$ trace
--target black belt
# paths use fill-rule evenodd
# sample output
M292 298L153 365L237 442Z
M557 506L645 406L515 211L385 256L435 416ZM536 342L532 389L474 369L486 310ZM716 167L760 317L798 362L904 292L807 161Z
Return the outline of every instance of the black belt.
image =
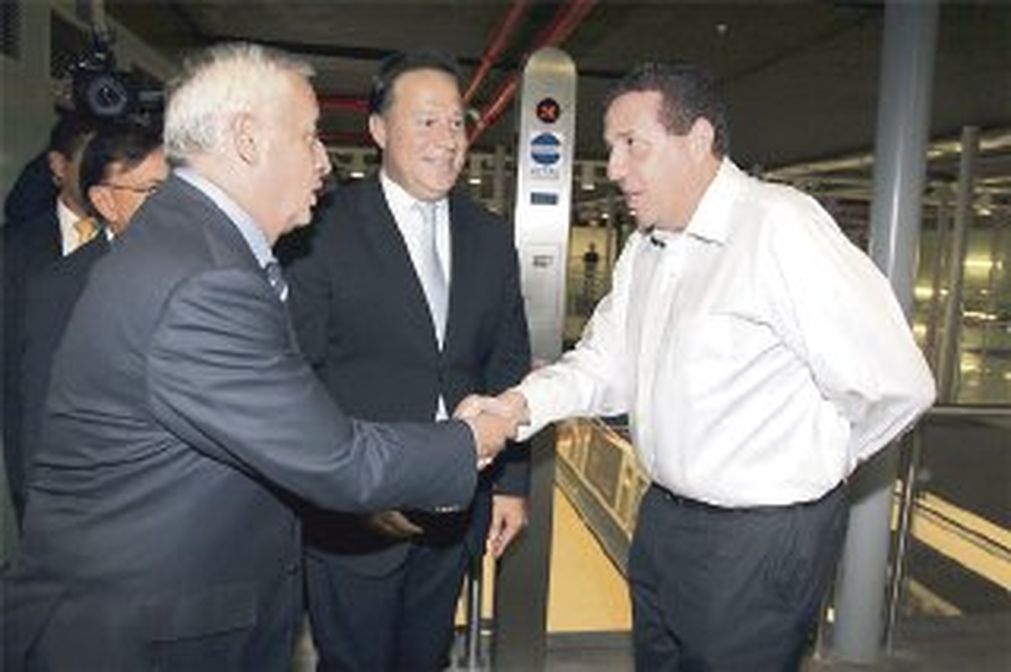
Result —
M678 494L655 482L651 484L651 488L656 490L665 500L677 506L685 508L718 513L778 511L793 508L806 507L815 505L831 497L843 489L845 481L842 481L818 499L782 505L764 505L733 507L726 507L712 504Z

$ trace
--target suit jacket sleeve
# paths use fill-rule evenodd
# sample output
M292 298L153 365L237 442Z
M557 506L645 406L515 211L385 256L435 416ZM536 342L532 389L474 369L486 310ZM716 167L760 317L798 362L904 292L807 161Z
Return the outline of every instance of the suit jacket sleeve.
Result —
M472 497L476 480L475 455L469 427L457 421L434 424L376 424L351 419L337 408L292 343L285 311L262 278L249 271L231 269L205 272L177 286L153 335L147 363L149 401L156 417L166 428L200 452L279 485L321 507L349 511L366 511L397 507L435 508L465 506Z
M523 300L520 287L517 256L510 240L509 246L506 275L500 304L502 308L500 323L496 331L496 340L486 370L486 389L491 393L497 394L519 383L531 368L530 342ZM529 484L530 455L527 446L511 442L497 460L494 475L495 493L526 496Z

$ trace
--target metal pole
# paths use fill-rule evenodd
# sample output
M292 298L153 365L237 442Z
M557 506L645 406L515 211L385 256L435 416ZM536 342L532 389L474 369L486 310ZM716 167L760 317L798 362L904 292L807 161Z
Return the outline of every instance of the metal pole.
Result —
M530 513L528 526L524 534L515 541L498 567L494 606L495 635L492 641L492 667L498 672L538 672L544 669L547 653L547 607L549 591L551 541L553 522L553 505L556 457L555 453L556 431L555 426L548 426L529 441L532 462L528 507Z
M931 296L928 315L925 342L929 363L936 376L938 371L939 357L939 322L942 300L940 295L944 270L945 250L947 245L949 193L948 187L945 185L938 189L937 198L935 250L931 275Z
M506 197L505 193L506 187L506 151L504 145L498 144L495 148L493 174L493 186L492 209L499 214L505 215L505 209Z
M477 555L471 559L467 580L467 609L464 659L462 663L464 669L472 671L481 670L484 663L481 648L481 615L483 584L483 556Z
M1000 211L990 212L992 230L990 250L990 268L988 280L988 290L987 312L996 318L999 306L1000 272L1003 255L1003 217ZM994 341L994 331L999 325L993 321L985 326L983 337L983 357L989 357L989 351ZM981 368L987 370L986 362L984 361Z
M906 459L903 471L901 499L895 549L889 581L885 635L885 651L891 653L894 647L895 629L905 581L905 557L907 553L909 536L911 532L913 511L915 500L920 456L922 449L922 437L923 429L921 424L912 433L909 449L905 455Z
M912 313L914 276L921 214L938 11L934 0L914 3L889 2L886 7L874 161L874 188L871 215L871 256L890 281L899 302L908 317ZM843 660L871 664L881 655L886 572L890 542L889 527L897 453L889 448L855 474L850 486L851 506L848 533L840 565L836 594L836 617L833 641L834 652Z
M975 167L979 146L979 131L977 127L967 126L962 129L958 192L949 269L948 292L942 331L942 342L938 370L938 381L939 401L953 404L957 397L957 375L959 362L964 266L968 235L973 215L972 198Z
M606 264L606 273L610 276L617 253L616 249L618 225L617 221L615 203L615 196L613 191L609 190L605 199L606 229L606 245L604 257Z

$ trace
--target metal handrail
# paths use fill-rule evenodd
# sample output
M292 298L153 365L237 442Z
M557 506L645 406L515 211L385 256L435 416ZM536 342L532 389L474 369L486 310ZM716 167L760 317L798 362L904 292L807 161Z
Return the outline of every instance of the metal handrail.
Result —
M884 633L886 650L892 651L899 606L905 579L905 556L908 551L920 458L923 440L922 433L925 421L934 418L960 418L1011 427L1011 406L981 405L945 405L932 406L904 440L908 445L908 450L903 451L904 463L900 469L902 484L895 549L890 565L887 599L887 616ZM472 565L468 581L468 600L466 638L464 657L460 662L469 670L482 669L485 660L481 650L480 635L481 622L480 607L483 578L480 561ZM622 449L634 453L631 443L612 426L597 418L583 420Z
M892 556L890 560L886 599L886 616L884 638L886 651L893 650L899 607L905 584L905 562L909 547L916 496L924 429L933 419L961 419L995 427L1011 429L1011 405L966 405L940 404L929 409L909 434L902 441L902 464L897 475L901 480L898 520ZM609 425L596 418L588 422L610 441L626 451L631 449L630 443Z
M903 454L904 464L900 471L902 478L902 486L894 552L889 573L886 603L887 613L884 637L886 652L893 652L896 625L905 579L905 558L908 551L910 534L912 526L912 516L916 494L920 459L923 441L922 434L925 418L964 418L988 423L994 420L1011 421L1011 406L979 405L937 405L928 410L911 433L908 452Z
M971 417L975 419L988 419L994 417L1004 417L1011 418L1011 406L994 404L976 404L961 403L957 404L938 404L929 408L925 414L928 417Z
M924 417L964 417L981 420L1000 419L1011 419L1011 405L962 404L945 404L932 406L926 413Z

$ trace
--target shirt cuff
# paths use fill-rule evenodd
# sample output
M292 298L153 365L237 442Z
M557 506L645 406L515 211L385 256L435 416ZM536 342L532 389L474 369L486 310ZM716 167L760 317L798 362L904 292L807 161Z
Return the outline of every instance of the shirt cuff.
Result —
M553 416L550 391L550 384L540 384L535 380L529 378L513 389L526 399L529 417L529 424L519 426L517 441L525 441L538 432L545 426L558 418Z

